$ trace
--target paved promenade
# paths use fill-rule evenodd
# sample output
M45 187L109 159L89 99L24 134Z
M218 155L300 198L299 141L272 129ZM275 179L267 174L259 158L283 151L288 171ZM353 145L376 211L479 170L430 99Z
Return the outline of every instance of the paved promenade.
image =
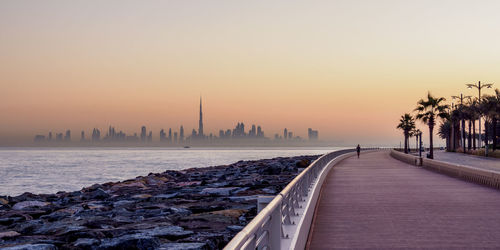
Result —
M500 248L500 191L464 181L412 166L391 158L388 152L363 153L360 159L349 157L331 170L324 185L311 231L308 244L308 249L388 249L395 248L456 249Z
M463 165L486 169L495 171L500 172L500 159L496 158L490 158L471 155L464 154L462 153L458 153L448 152L440 150L434 152L434 159L436 160L448 162Z

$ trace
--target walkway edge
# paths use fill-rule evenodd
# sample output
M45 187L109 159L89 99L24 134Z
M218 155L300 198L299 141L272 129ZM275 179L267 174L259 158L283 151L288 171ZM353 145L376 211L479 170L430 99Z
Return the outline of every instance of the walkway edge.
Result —
M432 159L422 158L415 156L402 153L392 149L390 155L394 158L403 162L418 166L420 165L424 168L430 170L453 177L461 179L479 184L484 185L498 189L500 189L500 173L488 170L467 166L440 161Z

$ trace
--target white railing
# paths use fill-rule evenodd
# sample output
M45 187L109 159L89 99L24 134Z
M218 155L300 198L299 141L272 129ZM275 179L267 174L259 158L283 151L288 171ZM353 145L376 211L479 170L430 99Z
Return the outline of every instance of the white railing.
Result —
M228 243L224 249L255 249L259 250L270 249L304 249L307 239L317 201L319 197L321 186L331 168L340 161L355 154L354 149L346 149L325 154L316 160L295 178L263 209L257 215L253 220Z

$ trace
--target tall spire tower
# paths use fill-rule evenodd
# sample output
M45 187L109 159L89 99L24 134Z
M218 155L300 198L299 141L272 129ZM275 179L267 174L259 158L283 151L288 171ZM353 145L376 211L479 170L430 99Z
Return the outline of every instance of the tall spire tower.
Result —
M200 108L199 121L199 125L198 134L200 138L203 138L204 137L203 126L203 121L202 104L202 99L200 95Z

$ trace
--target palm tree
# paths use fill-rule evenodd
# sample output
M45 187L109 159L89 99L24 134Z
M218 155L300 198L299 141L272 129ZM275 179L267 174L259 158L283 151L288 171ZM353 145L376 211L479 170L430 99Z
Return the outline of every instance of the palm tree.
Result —
M451 121L447 119L441 123L439 127L438 134L440 138L446 140L446 147L447 151L450 151L451 140L452 130L451 132L452 125Z
M448 105L442 103L447 100L443 97L439 97L437 98L431 95L430 91L427 96L427 100L422 99L417 102L417 106L415 110L417 113L416 118L420 120L426 124L429 128L429 135L430 143L429 141L430 149L429 158L433 159L433 130L435 125L438 118L446 118L448 115L447 111Z
M467 145L467 149L469 152L472 148L472 121L474 118L474 112L472 108L472 102L469 98L469 102L463 107L463 114L464 120L467 120L468 122L468 131L467 136L468 141ZM465 145L465 137L464 139L464 153L466 148Z
M459 146L461 146L459 144L461 136L460 127L460 119L461 115L459 109L455 109L450 112L450 119L452 126L451 148L454 153Z
M495 94L490 96L484 96L481 105L480 110L481 108L481 112L485 117L485 138L486 144L488 143L489 131L488 127L486 127L487 123L491 123L493 144L493 150L495 150L497 146L498 137L497 132L497 124L500 117L500 90L495 88Z
M421 135L421 131L418 129L413 129L412 133L416 138L416 151L418 154L419 150L419 147L418 136Z
M404 151L407 155L408 151L408 140L410 132L411 131L415 128L415 123L414 119L410 114L406 113L400 117L400 122L397 127L397 128L402 129L404 133L405 143L404 147Z
M469 114L471 119L472 125L472 129L473 145L473 149L476 150L476 142L477 138L476 131L476 120L480 119L479 118L480 110L479 111L479 106L477 98L473 99L470 99L468 103L468 107L470 112Z

